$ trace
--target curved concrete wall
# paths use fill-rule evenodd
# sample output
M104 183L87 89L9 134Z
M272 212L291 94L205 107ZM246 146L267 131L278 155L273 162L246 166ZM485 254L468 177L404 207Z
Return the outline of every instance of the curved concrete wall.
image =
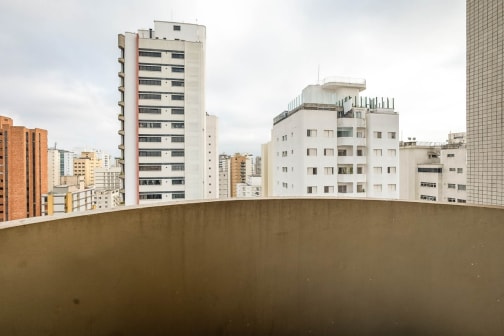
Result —
M0 229L0 335L204 335L381 334L459 335L464 334L502 335L504 331L504 209L466 206L367 200L323 199L273 199L221 201L138 208L44 221Z

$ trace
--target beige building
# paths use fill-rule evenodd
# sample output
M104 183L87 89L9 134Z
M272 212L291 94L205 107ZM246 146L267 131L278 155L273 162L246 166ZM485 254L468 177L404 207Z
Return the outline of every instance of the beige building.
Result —
M47 173L48 175L47 179L48 183L48 192L51 192L54 186L60 184L60 171L61 167L60 160L60 151L55 148L48 148L48 169Z
M504 10L504 2L500 0L487 0L483 1L467 0L466 5L467 20L466 24L467 36L466 70L467 86L466 90L467 132L468 192L468 203L504 206L504 114L502 104L504 93L504 53L501 46L504 42L504 21L502 17Z
M102 160L98 158L96 152L82 152L80 158L75 158L73 163L74 167L74 175L79 176L84 176L84 180L86 187L93 186L95 182L95 169L102 167Z
M237 153L230 157L230 171L229 175L230 181L231 197L237 197L237 183L246 183L247 177L252 174L252 156L248 154L243 154Z
M54 186L51 193L42 195L42 216L48 216L76 212L85 211L94 209L93 200L95 190L91 188L86 189L82 189L74 185L60 185L58 186Z

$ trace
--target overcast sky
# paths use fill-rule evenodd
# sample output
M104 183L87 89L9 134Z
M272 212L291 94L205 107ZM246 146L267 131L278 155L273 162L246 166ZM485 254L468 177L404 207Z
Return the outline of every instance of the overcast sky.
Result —
M340 76L363 78L367 79L367 89L361 95L395 97L396 109L400 114L400 136L405 139L411 135L425 141L444 141L448 132L465 131L465 0L258 0L252 1L230 0L79 0L5 0L0 2L0 114L14 118L14 124L47 129L49 133L49 145L71 150L75 147L101 148L117 156L119 120L118 63L117 33L135 32L140 28L153 28L153 20L176 21L203 24L207 29L207 85L206 110L219 117L219 150L226 153L245 152L260 154L260 145L269 140L273 117L287 108L287 104L308 84L316 84L319 77Z

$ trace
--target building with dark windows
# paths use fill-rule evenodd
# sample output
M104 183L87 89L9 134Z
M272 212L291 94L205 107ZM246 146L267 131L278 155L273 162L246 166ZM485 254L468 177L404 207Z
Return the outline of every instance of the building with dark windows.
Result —
M214 147L207 141L215 141L215 137L207 137L207 119L212 117L205 114L205 50L206 28L200 25L158 21L154 21L154 29L140 30L136 33L119 34L118 43L121 53L119 60L121 68L119 75L121 83L119 89L121 95L119 119L121 123L120 136L122 193L122 199L126 205L164 201L199 199L218 197L218 192L207 189L216 187L217 160L215 150L206 150ZM215 183L208 182L212 177ZM209 155L216 156L212 160Z
M0 116L1 127L0 132L0 222L37 216L41 216L41 195L47 192L48 165L47 158L48 149L47 140L47 131L42 129L29 129L23 126L14 126L12 118Z

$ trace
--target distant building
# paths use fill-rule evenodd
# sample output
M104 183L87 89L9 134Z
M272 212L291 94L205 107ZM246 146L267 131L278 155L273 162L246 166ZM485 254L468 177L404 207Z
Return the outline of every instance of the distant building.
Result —
M504 52L502 48L504 41L504 21L502 17L504 10L504 0L487 0L483 1L467 0L466 5L466 29L467 33L466 42L466 73L467 82L466 95L467 126L468 198L468 203L504 206L504 115L502 102L504 98L504 88L503 84L504 72Z
M121 183L120 179L121 169L120 167L114 167L110 168L95 168L95 183L94 185L95 189L94 202L96 209L107 209L116 207L121 204L120 191L120 187Z
M217 151L208 141L214 141L215 137L208 137L214 130L215 119L208 118L205 111L205 60L206 28L200 25L172 22L154 21L154 29L140 30L136 33L127 33L118 35L118 43L121 53L119 60L121 68L119 75L121 83L119 89L121 97L119 104L121 111L119 115L121 126L119 133L121 138L120 145L123 188L121 192L125 205L152 203L161 201L205 199L217 195Z
M90 187L94 185L95 181L94 180L94 173L96 168L102 167L102 162L94 151L89 151L87 152L82 152L79 158L74 158L74 165L73 174L79 176L84 176L85 183L86 187Z
M237 184L241 183L245 183L248 176L252 175L252 155L236 153L236 154L230 157L230 177L231 197L237 197Z
M121 199L119 189L102 189L100 190L95 190L94 199L94 205L96 210L105 209L109 209L117 207L121 205Z
M465 137L464 133L450 133L449 138L446 144L436 143L429 143L417 142L414 138L400 143L400 198L406 200L417 200L437 202L466 203L467 199L466 184L467 179L466 174L466 156Z
M238 183L236 186L237 193L236 197L241 198L253 198L262 197L262 181L261 176L248 176L245 183Z
M218 133L217 126L217 117L212 115L206 114L206 146L207 150L205 154L206 154L207 158L206 163L207 167L206 168L207 175L206 176L206 198L209 199L219 198L219 169L218 171L219 158L217 144L217 137Z
M54 187L51 193L42 195L41 199L42 201L42 215L47 216L92 210L94 209L93 201L95 190L91 188L80 189L79 186L60 185Z
M59 149L60 157L60 176L72 176L73 174L74 165L73 164L75 153L70 151Z
M0 221L5 221L41 216L41 195L47 193L48 187L47 175L48 167L48 158L47 131L42 129L28 129L22 126L14 126L12 118L0 116L0 198Z
M287 110L274 118L271 140L269 149L263 150L263 154L269 152L267 162L271 169L264 173L266 183L272 183L266 190L273 196L328 196L367 197L393 199L399 198L399 174L398 137L399 115L395 112L393 99L360 97L360 92L366 89L366 80L335 77L326 79L323 84L307 86L298 97L290 103Z
M52 189L55 185L59 185L60 183L61 169L61 165L60 161L61 159L59 150L55 148L48 148L48 171L47 169L48 176L48 192L52 191Z
M219 157L219 198L224 199L231 197L231 193L230 170L230 156L226 154L220 154Z

